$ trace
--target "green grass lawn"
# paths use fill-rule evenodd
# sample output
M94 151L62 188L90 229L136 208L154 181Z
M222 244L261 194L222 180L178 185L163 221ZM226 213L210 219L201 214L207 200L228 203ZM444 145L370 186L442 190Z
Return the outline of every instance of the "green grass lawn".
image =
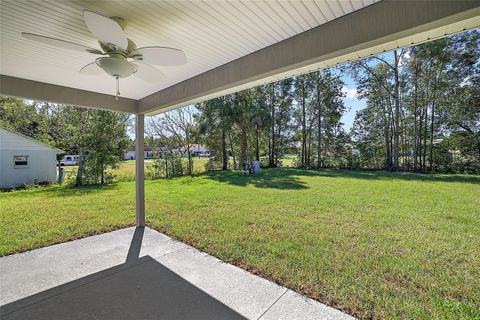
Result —
M295 159L298 159L298 156L294 155L286 155L281 159L281 163L283 167L294 167L294 163Z
M256 176L242 176L235 172L205 174L193 178L187 177L146 182L146 210L148 225L230 262L361 318L375 317L385 319L480 319L480 176L423 175L398 173L323 170L269 169ZM130 225L134 222L134 182L122 182L111 186L72 188L55 186L0 194L0 255L6 255Z

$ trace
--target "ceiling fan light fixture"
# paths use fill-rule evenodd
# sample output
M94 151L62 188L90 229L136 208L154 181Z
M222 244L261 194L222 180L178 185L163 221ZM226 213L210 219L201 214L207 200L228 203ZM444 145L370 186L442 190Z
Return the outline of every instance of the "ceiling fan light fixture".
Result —
M101 68L108 74L114 77L124 78L128 77L137 71L138 67L134 64L130 62L123 58L107 57L100 57L95 60L96 64Z
M72 42L40 35L26 32L20 33L23 37L29 40L36 41L48 45L65 49L76 50L85 53L95 54L104 56L97 59L81 68L80 72L85 75L100 75L104 72L116 79L116 98L118 101L119 91L119 79L129 77L134 73L140 79L149 83L155 83L165 79L165 75L153 65L158 66L174 66L186 64L186 56L183 51L175 48L155 46L137 48L135 43L127 37L124 31L127 24L126 20L119 17L107 17L97 13L86 10L83 10L83 16L86 26L99 42L101 50L96 49Z

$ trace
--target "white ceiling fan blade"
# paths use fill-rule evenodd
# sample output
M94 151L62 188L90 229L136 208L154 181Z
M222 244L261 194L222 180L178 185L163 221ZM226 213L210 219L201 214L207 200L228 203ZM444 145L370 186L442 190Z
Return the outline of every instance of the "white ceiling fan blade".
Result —
M44 36L30 33L22 32L21 35L25 38L34 41L53 46L74 50L83 52L87 52L95 54L103 54L102 51L85 46L71 42L54 38Z
M186 63L186 57L185 53L181 50L167 47L152 46L150 47L145 47L139 48L131 52L131 57L137 60L140 60L146 63L154 65L169 66L182 65Z
M86 10L85 10L83 14L84 19L87 26L92 33L100 42L105 43L109 43L114 45L123 50L126 50L128 46L128 41L126 36L120 25L115 21L109 18L99 14Z
M134 73L135 76L147 82L153 83L163 81L166 77L161 71L154 67L148 64L141 62L137 61L139 62L134 62L138 65L138 69L136 73Z
M105 72L97 65L96 61L86 65L80 69L80 73L88 75L101 75Z

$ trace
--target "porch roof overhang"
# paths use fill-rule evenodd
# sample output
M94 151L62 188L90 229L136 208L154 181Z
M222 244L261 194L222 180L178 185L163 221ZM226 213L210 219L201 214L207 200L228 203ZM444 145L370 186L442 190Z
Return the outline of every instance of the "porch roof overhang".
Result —
M128 15L128 11L123 11L105 2L62 2L54 13L45 12L44 7L51 6L51 2L37 2L29 8L7 0L0 3L2 15L2 27L0 33L0 94L53 102L132 113L151 115L258 85L395 49L426 41L480 26L480 1L465 0L436 1L432 0L414 1L383 0L379 1L303 1L269 2L265 5L272 10L259 13L259 2L241 2L242 8L236 8L233 2L221 1L219 6L214 8L204 3L182 3L178 9L169 2L157 1L143 7L136 7L128 0L122 9L128 10L131 5L132 16L126 17L131 23L134 35L142 36L141 23L135 20L135 13L139 20L149 20L151 15L162 21L168 20L160 11L168 5L173 6L165 14L176 14L178 19L186 18L188 22L186 26L173 21L175 28L168 36L156 38L151 35L161 31L159 21L159 30L152 30L144 36L144 42L151 45L167 43L172 46L183 48L182 40L186 32L191 32L191 39L205 37L209 32L215 34L196 43L198 47L184 43L187 55L192 57L185 68L165 70L170 79L164 84L142 86L132 82L126 82L127 93L117 101L109 92L114 83L111 78L89 79L79 75L77 81L71 77L78 68L75 64L71 70L64 66L64 73L51 64L49 53L63 62L76 59L74 54L62 51L51 52L47 47L30 44L20 37L20 31L30 31L27 26L12 22L30 12L39 25L59 13L72 15L72 21L65 21L61 19L47 30L60 38L59 31L67 27L63 37L70 36L82 40L84 44L92 46L87 40L91 36L78 26L82 24L81 13L84 8L108 15ZM283 32L280 27L275 34L259 20L274 21L278 19L286 24ZM225 25L224 29L218 29L213 22L206 22L214 13L221 23L227 18L234 26ZM294 13L289 13L287 9L297 6L296 13L304 22L296 21ZM209 47L224 43L221 54ZM206 20L190 18L196 13L204 15ZM15 54L25 61L23 68L18 60ZM235 10L239 17L233 18L230 11ZM88 58L81 54L81 64ZM234 33L233 29L239 29L241 33ZM51 73L44 74L51 67ZM323 11L331 11L329 16ZM248 38L255 44L250 45ZM241 37L242 32L248 36Z

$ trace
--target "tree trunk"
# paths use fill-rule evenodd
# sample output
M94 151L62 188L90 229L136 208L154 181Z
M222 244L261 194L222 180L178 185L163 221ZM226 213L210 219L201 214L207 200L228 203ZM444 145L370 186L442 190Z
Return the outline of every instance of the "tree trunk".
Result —
M168 157L166 154L165 159L165 178L168 178Z
M105 181L104 180L104 164L102 160L100 165L101 175L101 185L104 185Z
M307 167L310 167L311 159L311 139L312 141L311 134L311 130L310 133L307 133L308 138L307 149L307 159L306 163Z
M415 72L414 93L414 136L413 157L413 170L416 171L417 169L418 162L417 155L418 150L417 125L417 121L418 99L418 66L416 62L415 67Z
M271 142L269 148L270 146L269 166L271 167L275 167L276 165L275 152L275 90L275 83L272 83L271 100Z
M225 128L222 124L221 140L222 154L222 170L225 171L228 169L228 157L226 147L226 137Z
M389 130L388 126L387 126L384 132L385 136L386 153L385 158L385 169L390 170L391 166L391 154L390 145Z
M393 170L399 170L399 131L400 113L399 80L398 66L399 64L399 57L396 49L394 52L395 64L394 68L395 88L395 112L394 135L394 159Z
M244 127L242 128L241 129L241 135L240 152L241 160L240 158L241 166L242 166L241 169L243 170L247 164L247 157L248 159L247 152L247 146L248 148L247 139L247 132L245 127Z
M276 144L274 152L275 152L276 157L277 161L280 154L280 148L283 148L284 144L284 141L282 137L282 127L280 123L279 123L277 128L277 132L276 135L278 138L278 140ZM277 163L274 164L277 165Z
M434 133L434 124L435 106L435 101L433 101L432 106L432 110L430 128L430 152L429 167L429 171L431 172L433 168L433 151Z
M224 96L221 100L222 104L221 105L220 115L221 133L221 138L222 158L222 171L224 171L228 170L228 158L226 142L226 136L225 115L225 98Z
M271 167L273 166L271 164L272 160L272 152L273 154L272 145L272 136L271 132L269 132L268 137L268 166Z
M425 111L424 132L423 153L423 172L426 172L426 161L427 147L428 129L428 110L426 105L425 107Z
M83 184L83 180L84 160L84 152L82 144L82 141L77 141L77 148L79 157L77 173L76 180L75 184L78 186ZM85 129L85 125L84 116L85 112L86 111L81 108L79 108L79 118L78 127L80 128L80 132L84 133L83 132ZM88 118L88 114L87 112L87 116Z
M386 152L385 169L392 170L393 166L393 147L392 143L393 139L394 131L393 116L394 118L392 107L392 101L390 95L385 102L383 99L384 106L385 105L384 109L387 115L384 120L385 122L385 131L384 129L385 136Z
M238 169L237 168L236 158L234 150L233 142L231 138L231 134L229 133L228 135L230 147L231 152L233 161L233 165L234 169Z
M320 169L321 167L321 142L322 122L322 109L320 95L320 83L319 79L320 73L318 70L317 75L317 95L318 115L318 131L317 152L317 168Z
M423 115L423 110L420 110L419 120L418 125L418 134L417 141L418 155L417 153L418 161L418 170L421 171L422 169L422 156L423 152L422 143L422 132L424 113Z
M188 146L188 148L187 155L188 159L189 175L192 176L193 174L193 161L191 155L190 146Z
M84 161L84 157L83 150L82 146L79 146L78 149L79 156L77 172L75 185L76 184L77 186L83 184L83 177Z
M408 142L407 139L407 132L406 119L405 112L401 112L401 124L403 129L402 132L401 139L402 137L401 146L401 152L403 156L402 159L402 168L408 167L409 169L409 156L408 152L406 152Z
M305 79L302 78L302 163L301 161L302 167L306 167L306 108L305 101L306 97Z
M188 172L191 177L193 174L193 165L191 153L191 149L190 130L185 130L186 138L187 150L188 168ZM183 164L182 165L183 167Z
M259 158L259 130L260 129L256 128L256 159L257 161L261 160Z
M61 160L57 160L58 174L58 181L56 181L60 184L62 183L61 168Z

